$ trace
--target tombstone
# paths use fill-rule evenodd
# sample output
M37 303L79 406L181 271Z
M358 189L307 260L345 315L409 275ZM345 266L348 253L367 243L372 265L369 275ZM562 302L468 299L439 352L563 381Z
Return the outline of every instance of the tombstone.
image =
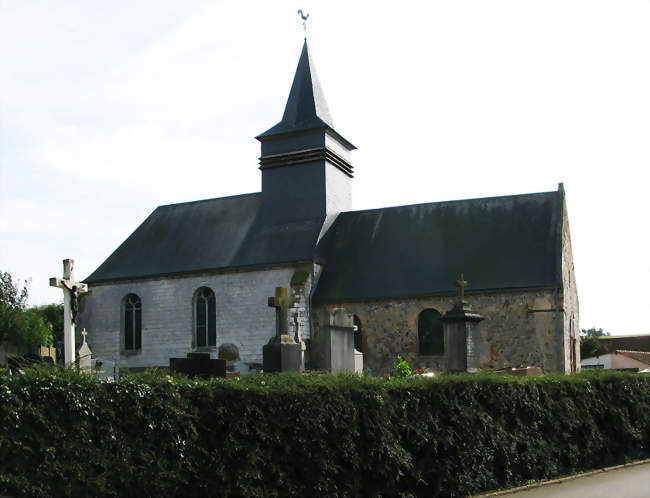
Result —
M87 344L86 339L87 332L84 327L81 333L82 337L82 342L77 351L77 356L76 361L78 370L81 371L90 372L92 365L92 352Z
M276 309L276 334L263 348L263 371L266 373L281 372L288 371L301 373L303 370L303 356L302 345L296 342L288 333L288 310L294 303L293 297L289 296L286 287L276 287L275 292L275 296L268 298L268 306Z
M361 352L355 349L354 354L354 373L361 374L363 373L363 358L364 354Z
M226 361L226 367L227 371L232 371L234 364L240 360L239 351L236 345L231 343L221 343L218 348L218 358Z
M119 379L119 367L115 361L110 360L103 358L92 358L91 363L91 370L96 379L104 381L115 381Z
M321 327L317 341L317 350L314 355L315 368L320 369L327 370L333 373L338 372L345 372L352 373L358 371L355 362L357 353L354 347L354 329L353 316L347 313L345 309L339 308L330 311L327 323ZM361 372L363 367L361 355Z
M303 313L297 309L293 315L294 330L295 332L294 337L294 341L301 346L300 353L301 357L301 361L304 369L305 361L305 357L306 345L302 338L301 330Z
M192 352L187 354L187 358L170 358L170 370L171 374L180 373L193 377L200 377L204 378L217 377L226 377L226 360L222 359L211 359L209 352Z
M363 337L361 320L357 315L353 315L354 337L354 366L354 372L358 374L363 374Z
M66 367L70 367L73 363L75 359L75 328L77 320L79 295L88 291L88 286L84 283L75 281L74 272L74 260L66 258L63 262L63 278L54 277L49 280L50 286L61 288L64 293L64 362Z
M482 316L472 310L464 298L464 289L467 285L462 273L456 282L459 289L458 299L453 308L442 317L444 335L446 370L450 372L476 371L480 366L480 362L478 346L480 341L480 332L477 324L483 320Z
M302 336L302 328L304 325L304 311L307 303L304 303L306 285L311 274L307 271L301 270L296 270L293 275L290 282L291 290L294 301L292 307L292 316L291 321L293 328L294 341L301 346L301 362L304 370L309 361L307 343Z

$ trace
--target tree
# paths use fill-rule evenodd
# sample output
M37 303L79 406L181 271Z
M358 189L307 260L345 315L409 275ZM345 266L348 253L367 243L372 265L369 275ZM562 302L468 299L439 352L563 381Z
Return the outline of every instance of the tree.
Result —
M55 344L63 341L63 322L64 312L63 303L57 304L50 304L39 306L32 308L34 310L42 316L46 324L52 331L54 343Z
M582 329L581 332L582 336L595 337L612 336L609 332L604 332L602 328L598 329L594 328L589 328L591 329Z
M580 345L581 357L583 359L601 355L609 352L607 348L600 340L601 337L606 337L612 335L608 332L604 332L602 328L597 329L595 328L581 330L581 341Z
M600 355L602 347L599 340L597 336L582 336L580 344L580 351L581 359L584 359Z
M25 308L28 296L28 281L22 287L19 280L14 283L12 277L8 272L0 271L0 343L7 343L19 346L34 347L40 345L51 345L53 341L53 333L43 317L37 310Z

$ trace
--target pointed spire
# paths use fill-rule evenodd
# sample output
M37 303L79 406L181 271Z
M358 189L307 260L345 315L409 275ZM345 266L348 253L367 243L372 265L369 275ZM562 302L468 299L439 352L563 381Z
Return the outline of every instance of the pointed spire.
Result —
M333 128L333 123L310 56L306 40L305 40L283 116L282 121L256 138L259 138L305 130L327 127Z

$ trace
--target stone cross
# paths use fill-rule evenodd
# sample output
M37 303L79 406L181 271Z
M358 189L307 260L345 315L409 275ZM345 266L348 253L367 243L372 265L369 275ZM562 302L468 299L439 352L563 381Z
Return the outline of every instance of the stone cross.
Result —
M293 305L294 301L293 297L289 296L286 287L275 287L275 297L268 297L268 306L276 308L276 335L277 337L288 334L288 310Z
M457 287L458 285L459 291L459 300L460 304L465 302L464 297L464 290L465 288L468 284L468 282L464 280L464 275L461 273L459 276L457 281L456 282Z
M85 328L84 328L81 333L82 337L82 344L85 343L86 343L86 337L88 333L87 332Z
M63 262L63 278L54 277L49 280L50 286L61 288L64 292L64 360L66 367L72 366L75 359L75 328L77 320L78 310L78 302L79 294L88 292L88 288L87 284L76 281L74 275L74 260L66 258Z

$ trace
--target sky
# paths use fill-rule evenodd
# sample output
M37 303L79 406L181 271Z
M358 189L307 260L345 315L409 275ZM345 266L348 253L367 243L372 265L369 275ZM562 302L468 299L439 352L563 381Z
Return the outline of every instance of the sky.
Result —
M533 1L264 1L150 0L76 1L0 0L0 269L23 281L29 279L30 305L62 301L61 290L48 287L48 277L61 276L63 258L75 258L77 278L87 278L158 205L260 191L259 144L254 137L280 121L302 45L303 31L297 8L309 12L308 43L336 129L359 148L354 153L353 209L558 190L559 181L565 185L580 306L580 328L601 328L613 334L650 333L650 209L649 4L647 0Z

